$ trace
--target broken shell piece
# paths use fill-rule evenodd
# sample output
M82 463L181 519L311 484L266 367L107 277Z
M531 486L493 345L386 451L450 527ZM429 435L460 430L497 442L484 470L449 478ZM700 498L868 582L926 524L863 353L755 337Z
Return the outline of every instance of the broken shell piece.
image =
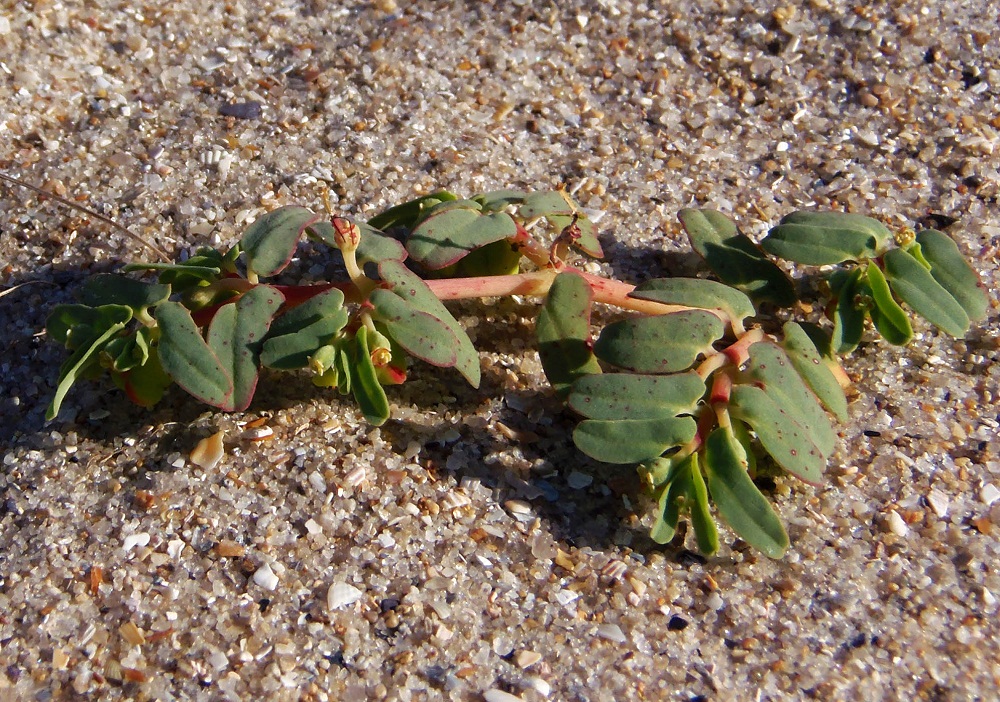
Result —
M515 659L516 664L522 669L526 669L541 660L542 658L541 654L530 650L521 650L516 654Z
M279 578L274 572L269 564L265 562L253 575L253 581L261 587L267 590L275 590L279 582Z
M143 633L134 622L128 621L120 626L119 632L127 642L134 646L139 646L145 643L146 639Z
M191 453L189 458L190 462L206 470L211 470L216 467L225 455L223 442L224 436L224 431L220 431L200 441Z
M346 583L339 582L332 584L328 590L327 597L327 605L330 610L335 610L355 603L361 599L363 595L363 591L353 586Z
M614 558L606 564L601 570L601 575L611 580L619 580L627 571L627 565L623 562Z
M345 485L353 487L360 485L366 479L366 471L364 466L358 466L348 473L344 478Z
M262 441L271 438L274 434L274 430L268 426L256 426L258 427L249 428L243 432L243 437L251 441Z
M523 702L523 698L499 689L492 689L483 693L483 697L486 702Z

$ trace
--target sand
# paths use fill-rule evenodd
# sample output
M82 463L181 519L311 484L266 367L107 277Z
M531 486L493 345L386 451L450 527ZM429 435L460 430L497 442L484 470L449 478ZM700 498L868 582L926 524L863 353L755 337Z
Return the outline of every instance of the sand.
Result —
M453 372L417 367L407 384L389 393L394 419L373 430L352 404L297 377L266 376L250 410L227 416L175 392L151 412L132 406L109 382L82 383L53 422L43 420L65 352L41 334L51 305L72 300L86 276L152 256L137 240L26 190L0 185L0 286L30 283L0 297L0 544L0 699L297 700L989 700L997 697L1000 497L997 257L1000 240L1000 50L997 6L983 1L870 5L815 0L805 7L717 2L438 3L194 2L143 4L97 1L6 3L0 15L0 169L89 206L170 252L231 244L252 219L282 203L321 208L324 189L339 212L360 217L441 187L465 194L489 189L570 187L598 223L608 260L593 269L631 281L702 271L675 218L683 206L715 207L757 238L784 214L808 207L850 209L902 228L935 213L973 261L990 293L990 315L959 340L919 322L913 346L899 350L869 336L844 365L856 383L850 413L821 487L780 476L771 495L793 542L782 560L763 558L723 529L721 553L710 559L648 540L649 513L631 469L598 465L576 452L569 437L574 421L547 387L533 345L533 303L521 299L453 307L480 348L484 383L473 391ZM309 281L329 274L331 258L314 246L293 262L291 276ZM225 457L207 468L188 460L198 441L223 430Z

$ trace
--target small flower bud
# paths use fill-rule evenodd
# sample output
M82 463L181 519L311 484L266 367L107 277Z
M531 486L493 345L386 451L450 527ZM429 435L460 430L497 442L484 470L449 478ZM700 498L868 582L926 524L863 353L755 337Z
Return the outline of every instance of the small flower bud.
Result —
M904 227L904 228L897 230L894 235L894 240L897 246L901 248L905 248L911 245L916 240L916 235L913 229L909 227Z
M361 236L361 231L358 225L344 218L334 217L331 221L335 234L335 243L342 252L352 252L356 250L360 242Z

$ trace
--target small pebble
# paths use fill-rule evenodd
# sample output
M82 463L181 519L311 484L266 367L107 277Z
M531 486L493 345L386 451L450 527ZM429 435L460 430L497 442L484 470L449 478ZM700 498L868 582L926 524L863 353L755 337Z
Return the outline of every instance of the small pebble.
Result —
M947 495L936 489L931 489L927 496L927 501L931 509L937 516L942 518L946 516L950 505L950 501Z
M199 442L191 453L189 458L190 462L206 470L211 470L215 468L225 455L223 442L224 436L224 432L220 431L204 439Z
M605 639L618 643L623 643L627 641L626 637L619 626L615 624L610 624L606 623L599 626L597 630L598 636Z
M219 110L221 115L241 119L259 119L262 115L262 103L255 101L250 101L239 103L228 103L221 106Z
M980 489L980 500L988 506L990 506L1000 498L1000 490L992 483L987 483Z
M499 689L492 689L485 692L483 695L485 702L523 702L523 698L520 697Z
M593 476L579 471L572 471L567 477L567 483L571 489L582 489L587 487L593 483Z
M516 654L515 659L516 664L523 669L526 669L533 665L542 659L541 654L530 650L521 650Z
M335 610L355 603L361 599L363 595L363 591L349 584L340 582L332 584L328 590L327 597L327 605L330 610Z
M138 546L143 547L147 545L150 541L150 534L143 532L132 534L125 537L123 541L123 547L125 551L129 551Z
M890 531L897 536L904 537L908 534L909 529L902 517L896 511L890 511L887 517L887 524Z
M253 575L253 581L262 588L273 591L277 588L279 580L269 564L265 562Z
M551 685L545 680L537 676L530 676L524 682L526 687L534 690L544 697L548 697L551 692Z

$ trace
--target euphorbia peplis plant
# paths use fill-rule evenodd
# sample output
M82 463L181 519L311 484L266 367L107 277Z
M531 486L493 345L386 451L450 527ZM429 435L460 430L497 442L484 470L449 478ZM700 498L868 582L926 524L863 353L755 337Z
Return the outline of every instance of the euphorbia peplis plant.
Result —
M591 274L570 264L570 255L602 256L594 225L565 192L494 191L463 199L443 191L396 206L365 222L339 217L326 220L300 206L281 207L253 222L238 245L225 252L204 247L182 262L129 265L125 270L156 272L156 283L115 275L96 275L83 287L79 304L56 306L47 323L48 334L71 350L47 416L53 419L73 382L107 370L133 401L148 406L158 401L172 382L207 404L232 412L250 406L261 368L309 371L315 384L354 396L368 422L379 426L391 416L384 387L405 381L410 357L456 371L476 388L480 379L479 355L442 300L516 295L542 298L536 329L542 366L554 389L582 419L572 437L580 450L601 462L637 465L657 508L651 538L662 543L673 540L681 517L687 515L702 551L714 554L720 543L710 504L737 535L769 556L779 557L789 545L782 523L753 480L763 472L781 470L817 484L837 439L829 418L847 419L846 378L834 355L855 349L869 320L890 343L905 344L913 335L905 304L949 334L960 335L986 312L986 299L975 274L950 238L934 229L894 236L878 221L854 214L797 212L787 217L757 246L718 211L685 210L679 215L694 247L720 279L651 279L637 286ZM834 267L823 273L832 293L832 334L815 325L790 321L779 327L758 312L754 302L788 307L796 301L795 285L763 251L800 263ZM348 277L322 284L280 285L272 281L291 261L303 236L339 250ZM592 336L591 310L595 303L616 306L626 313Z

